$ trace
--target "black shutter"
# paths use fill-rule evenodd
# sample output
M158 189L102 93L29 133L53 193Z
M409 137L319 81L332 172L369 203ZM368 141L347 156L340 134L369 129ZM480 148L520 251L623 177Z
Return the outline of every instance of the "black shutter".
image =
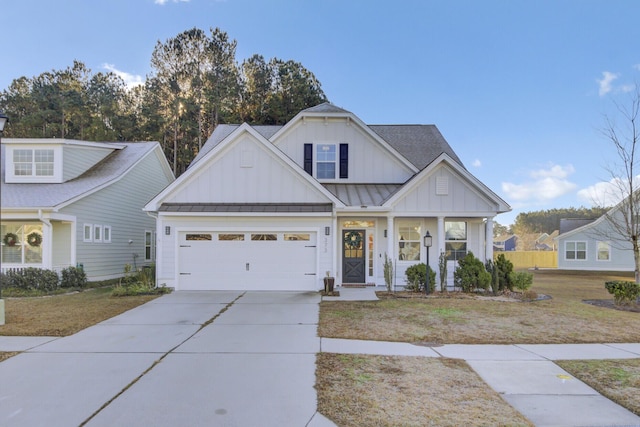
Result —
M342 178L348 178L348 144L340 144L340 154L339 173L339 177Z
M313 175L313 145L311 144L304 144L304 169L308 174Z

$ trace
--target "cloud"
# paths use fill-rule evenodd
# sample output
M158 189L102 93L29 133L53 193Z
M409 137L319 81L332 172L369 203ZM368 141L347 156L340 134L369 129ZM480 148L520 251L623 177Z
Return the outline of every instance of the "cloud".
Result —
M577 192L578 199L584 203L594 206L608 207L613 206L620 202L624 196L628 195L628 181L620 178L612 178L612 180L599 182L586 188L582 189ZM640 176L636 176L636 182L640 182Z
M633 65L633 68L638 71L640 71L640 64L637 64Z
M116 69L113 64L104 63L102 67L108 71L112 72L123 79L127 87L130 89L136 86L144 84L144 80L141 76L132 74Z
M544 169L533 170L527 173L529 180L519 184L507 182L503 182L501 187L508 199L516 202L547 201L560 197L574 190L578 186L567 179L567 177L575 172L574 166L570 165L563 166L552 164L548 168Z
M599 85L599 96L603 96L607 94L612 91L613 87L612 86L613 81L617 79L621 75L607 71L602 72L603 78L600 80L596 80Z
M481 161L479 159L475 159L472 163L472 167L473 166L477 168L481 167L482 165Z

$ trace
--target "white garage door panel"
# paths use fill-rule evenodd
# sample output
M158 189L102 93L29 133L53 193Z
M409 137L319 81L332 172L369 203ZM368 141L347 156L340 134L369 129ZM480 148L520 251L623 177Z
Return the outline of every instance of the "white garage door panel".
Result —
M240 232L226 232L221 234L242 234L245 240L218 240L218 232L197 232L181 233L178 264L180 290L317 290L316 262L316 233L304 232L311 240L284 240L285 233L265 231L261 234L277 235L277 240L251 240L252 233ZM205 238L211 237L211 240L187 240L187 235L196 235Z

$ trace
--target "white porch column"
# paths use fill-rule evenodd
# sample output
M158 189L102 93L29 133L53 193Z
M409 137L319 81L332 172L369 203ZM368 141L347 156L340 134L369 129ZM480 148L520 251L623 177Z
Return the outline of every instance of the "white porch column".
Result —
M392 261L395 266L396 254L395 256L394 223L394 216L387 216L387 249L386 251L387 255Z
M485 262L489 260L493 260L493 217L488 217L486 222L485 229L485 241L486 245L485 254Z
M438 254L437 252L438 258L442 252L445 252L445 238L444 217L439 216L437 219L437 244Z

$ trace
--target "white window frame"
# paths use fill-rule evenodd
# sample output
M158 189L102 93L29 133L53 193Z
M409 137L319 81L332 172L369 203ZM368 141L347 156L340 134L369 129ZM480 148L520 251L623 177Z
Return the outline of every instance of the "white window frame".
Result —
M338 174L339 156L338 148L338 144L333 142L319 142L315 144L314 151L314 170L316 174L316 179L321 180L333 180L337 179ZM319 172L319 164L334 164L333 177L320 177ZM333 152L334 156L333 161L324 159L320 161L320 153L321 147L325 147L323 146L333 147Z
M145 261L153 261L154 257L154 238L153 240L154 235L153 231L147 230L145 230L144 243L144 256ZM148 251L149 257L147 257L147 249L148 247Z
M103 226L102 235L103 239L103 243L111 243L112 239L112 227L108 225L104 225L106 226Z
M445 252L447 255L447 260L452 261L458 261L468 254L469 250L468 245L469 234L468 227L468 222L461 220L452 219L450 220L445 220ZM449 229L451 228L450 224L454 224L457 223L464 223L464 236L459 238L452 238L448 233ZM464 250L458 250L454 249L454 245L464 244ZM457 255L462 255L464 252L464 255L460 257ZM454 257L454 251L456 255Z
M51 148L21 148L13 150L12 160L13 164L13 175L19 177L41 177L50 178L55 175L55 150ZM29 161L16 161L16 154L19 152L30 152ZM52 160L47 162L39 161L35 158L37 153L41 155L45 151L47 155L51 154ZM30 173L17 173L16 169L17 165L29 165ZM50 169L50 173L42 174L44 173L38 173L38 166L46 166ZM27 172L26 167L22 171Z
M102 225L94 224L93 229L93 241L96 243L101 243L102 241L103 232Z
M587 241L566 241L564 246L564 260L571 262L582 262L586 261L588 256L587 249ZM567 253L569 252L569 248L567 247L571 244L575 245L574 246L573 251L574 258L567 257ZM578 244L584 244L584 250L578 250ZM578 258L578 252L584 252L584 258Z
M611 259L611 245L609 241L597 241L596 244L596 260L599 262L609 262ZM603 253L606 251L607 258L601 258L600 257L601 249Z
M84 224L83 225L83 242L93 242L93 224L86 223ZM87 239L87 231L89 231L89 236Z
M422 230L423 228L421 220L408 220L402 219L397 221L397 247L398 253L397 257L398 261L419 262L422 256ZM413 248L417 247L418 249L417 258L408 259L410 252L407 245L411 245ZM411 239L409 234L403 236L403 233L417 233L417 237L415 239Z

